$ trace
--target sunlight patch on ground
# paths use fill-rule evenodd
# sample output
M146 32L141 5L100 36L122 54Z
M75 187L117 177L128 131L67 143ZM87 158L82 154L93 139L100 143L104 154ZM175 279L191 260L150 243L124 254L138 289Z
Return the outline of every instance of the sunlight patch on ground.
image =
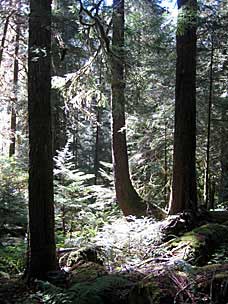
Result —
M124 265L124 267L130 267L136 263L140 263L148 254L148 249L152 248L156 244L161 240L162 235L160 229L161 222L155 222L153 219L149 218L136 219L132 217L129 221L124 218L116 220L109 224L105 224L101 231L97 235L94 240L96 245L100 246L105 249L107 255L110 259L110 264L117 265Z

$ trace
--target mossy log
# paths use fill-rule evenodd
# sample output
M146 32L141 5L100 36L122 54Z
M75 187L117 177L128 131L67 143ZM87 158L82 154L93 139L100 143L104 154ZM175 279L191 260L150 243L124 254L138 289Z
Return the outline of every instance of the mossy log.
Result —
M197 290L202 291L206 294L210 295L210 297L211 303L226 304L228 303L228 264L214 264L212 265L207 265L203 267L199 267L196 271L196 275L195 280L197 283Z
M153 275L153 271L150 276L145 277L143 281L140 282L130 291L127 303L132 304L174 304L172 303L181 304L186 303L223 304L227 304L228 294L228 264L222 265L213 265L202 267L194 267L189 272L181 270L178 268L164 268L162 273Z
M208 213L212 222L223 224L224 224L228 225L228 211L220 210L222 211L218 210L214 210L216 211L209 211Z
M107 271L104 266L101 265L96 263L90 262L86 262L88 263L82 264L80 265L71 272L71 284L93 281L97 278L108 274Z
M103 257L102 249L98 246L92 246L90 247L83 247L79 249L73 250L69 250L59 258L59 264L61 268L65 267L69 267L69 271L70 269L71 271L77 267L77 265L80 265L86 262L93 262L98 264L103 265L103 261L104 255Z
M68 289L63 290L64 296L68 299L68 303L87 304L147 304L200 303L227 304L224 299L228 298L228 264L222 265L210 265L204 266L209 260L211 256L221 244L228 245L228 226L212 223L201 226L185 233L163 244L158 247L158 254L154 253L153 257L141 264L144 266L137 265L127 274L122 272L117 275L109 274L103 265L100 257L99 252L86 248L74 252L68 253L67 261L72 270ZM187 229L184 221L181 222L181 230L178 221L178 217L171 219L171 222L177 231ZM201 301L203 296L204 302Z
M196 228L191 231L186 233L179 237L169 241L162 246L174 257L185 260L194 265L199 265L197 266L205 265L210 258L212 254L220 245L224 243L228 243L228 226L224 225L216 224L207 224L200 227Z

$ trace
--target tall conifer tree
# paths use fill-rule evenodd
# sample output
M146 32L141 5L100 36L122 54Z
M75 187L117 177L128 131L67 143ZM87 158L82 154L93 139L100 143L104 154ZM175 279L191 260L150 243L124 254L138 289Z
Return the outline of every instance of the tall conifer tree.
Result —
M29 219L30 247L28 269L28 278L45 278L47 272L56 269L56 253L54 233L54 216L53 193L53 172L52 149L51 116L50 89L51 91L51 57L50 53L51 49L51 1L47 0L30 0L29 34L29 47L28 70L28 101L29 123Z
M174 145L174 158L173 177L172 196L169 211L170 214L174 214L188 210L196 210L197 206L196 175L195 159L196 141L196 24L197 0L177 0L178 7L179 11L177 32L176 39L176 49L177 53L176 70L175 108L175 122Z
M125 215L138 215L143 211L142 204L139 204L141 200L134 188L130 179L129 170L127 149L125 123L125 92L124 65L125 65L124 58L124 0L113 0L113 26L112 49L111 60L112 84L112 134L113 156L116 196L117 201Z

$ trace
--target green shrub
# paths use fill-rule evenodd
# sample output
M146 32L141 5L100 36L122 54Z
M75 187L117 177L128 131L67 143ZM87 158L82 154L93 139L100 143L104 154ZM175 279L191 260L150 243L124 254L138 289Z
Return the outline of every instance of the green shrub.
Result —
M5 233L5 230L12 230L13 227L18 226L22 226L26 227L27 219L26 203L27 195L27 174L22 168L18 162L13 158L0 157L0 236Z
M0 249L0 272L6 273L10 275L15 274L21 273L24 269L25 268L26 256L26 245L25 243L22 239L21 241L14 245L6 246L1 246Z

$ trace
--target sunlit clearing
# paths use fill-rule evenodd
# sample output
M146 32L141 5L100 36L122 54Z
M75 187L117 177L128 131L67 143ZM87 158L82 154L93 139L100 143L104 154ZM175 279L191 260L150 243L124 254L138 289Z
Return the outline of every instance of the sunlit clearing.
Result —
M150 256L149 247L152 251L153 246L158 243L161 239L162 235L160 231L161 223L155 222L152 218L147 218L137 219L132 217L127 220L124 218L116 220L109 224L105 224L101 231L97 235L94 240L98 246L102 246L105 250L109 259L109 264L110 268L130 268L133 264L141 262L146 256Z

